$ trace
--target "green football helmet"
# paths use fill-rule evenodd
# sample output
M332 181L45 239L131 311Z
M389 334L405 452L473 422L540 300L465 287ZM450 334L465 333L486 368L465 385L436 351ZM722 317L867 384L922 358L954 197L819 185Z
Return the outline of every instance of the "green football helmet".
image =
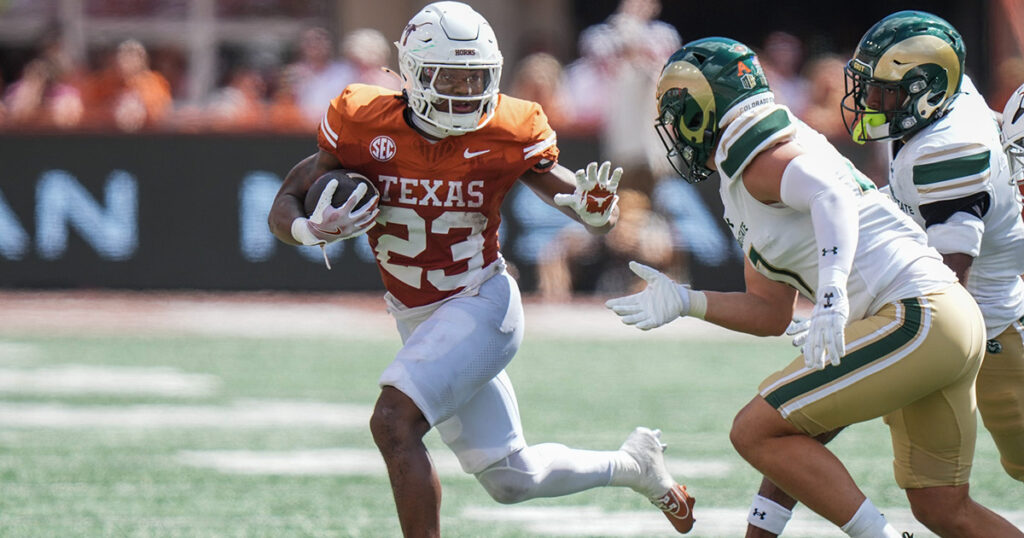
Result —
M841 107L844 123L856 142L901 139L910 136L944 115L948 106L959 91L963 77L965 49L961 35L948 22L934 15L918 11L902 11L887 16L868 30L860 41L854 55L845 68L846 92Z
M655 126L667 151L667 156L674 169L688 182L695 183L705 180L714 172L705 165L714 150L721 128L740 112L755 105L773 101L764 72L756 56L750 48L734 40L721 37L711 37L688 43L673 54L662 69L656 93L659 114Z

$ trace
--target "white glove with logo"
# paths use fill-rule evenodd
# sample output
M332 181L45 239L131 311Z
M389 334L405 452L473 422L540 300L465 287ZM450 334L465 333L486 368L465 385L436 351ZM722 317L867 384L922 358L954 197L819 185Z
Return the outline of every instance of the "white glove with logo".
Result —
M826 367L826 359L832 366L838 366L842 357L845 353L845 342L844 331L849 315L849 305L845 289L834 285L827 285L818 290L817 302L812 312L809 328L802 349L806 367L810 369L821 370Z
M609 221L612 211L618 200L616 192L622 173L622 168L618 167L612 172L610 162L606 161L598 167L596 162L589 163L585 170L579 170L575 172L576 188L573 194L560 193L554 196L553 200L555 204L572 208L586 224L595 227L602 227Z
M663 325L683 316L692 314L702 318L706 309L706 298L702 292L696 292L685 286L676 283L668 277L655 269L632 260L629 264L630 269L647 282L647 287L639 293L609 300L604 305L621 317L622 322L628 325L633 325L642 330L649 330Z
M362 207L354 211L352 209L366 193L367 185L359 183L344 204L336 208L330 204L338 185L337 180L331 180L324 189L313 212L308 219L300 217L292 222L291 231L294 238L304 245L323 245L339 240L359 236L372 228L379 213L378 202L380 196L375 196Z

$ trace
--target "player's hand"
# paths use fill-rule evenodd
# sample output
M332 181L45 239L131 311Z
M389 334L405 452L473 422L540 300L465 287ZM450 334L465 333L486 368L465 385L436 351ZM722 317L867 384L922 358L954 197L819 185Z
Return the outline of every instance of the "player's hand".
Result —
M811 369L820 370L824 369L827 361L834 366L838 366L842 357L845 353L845 342L844 331L849 314L849 305L845 289L832 285L827 285L818 291L818 297L817 302L813 310L807 335L802 349L806 367Z
M555 195L553 199L555 204L572 208L584 223L594 227L601 227L608 223L614 208L618 200L617 189L622 173L622 168L618 167L611 171L611 163L606 161L599 166L596 162L589 163L585 170L581 169L575 172L576 190L571 194L563 193Z
M293 224L293 236L304 245L323 245L339 240L358 236L366 232L374 226L376 218L379 214L379 196L375 196L361 208L354 210L352 209L366 193L367 185L359 183L344 204L336 208L332 206L331 201L338 185L337 180L331 180L324 189L313 212L308 219L298 219Z
M686 287L676 283L668 277L655 269L632 260L629 264L630 269L647 282L646 289L636 294L608 300L604 305L621 317L622 322L628 325L633 325L642 330L648 330L661 326L689 313L690 309L690 295Z
M792 345L795 347L802 347L806 340L810 324L810 319L797 316L795 316L785 330L785 335L792 337Z

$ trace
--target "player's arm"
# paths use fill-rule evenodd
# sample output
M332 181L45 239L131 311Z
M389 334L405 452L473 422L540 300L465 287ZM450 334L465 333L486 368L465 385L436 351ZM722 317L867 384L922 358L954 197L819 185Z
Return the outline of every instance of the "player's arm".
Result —
M859 236L859 214L855 197L848 184L840 179L849 172L842 164L828 157L805 152L796 142L788 141L766 150L757 156L746 169L743 176L744 185L753 196L764 203L780 202L792 209L809 214L818 251L818 278L815 301L808 332L803 348L807 368L824 369L826 361L836 367L845 353L844 331L849 315L849 303L847 295L847 283L852 267Z
M777 336L783 334L793 316L797 299L797 291L786 284L769 279L755 270L748 258L744 257L744 268L745 292L721 292L705 291L707 305L704 319L717 325L733 330L759 336Z
M639 293L609 300L604 304L619 315L624 323L646 330L658 327L681 317L691 316L706 320L726 328L759 336L781 335L789 324L795 309L797 291L787 285L767 279L752 267L749 260L745 259L746 292L709 292L693 290L687 286L678 284L659 271L634 261L629 264L630 270L648 282L646 288Z
M292 226L295 219L306 217L303 208L305 195L314 181L323 174L333 169L342 168L341 164L333 154L321 150L317 153L307 157L295 165L286 176L280 189L274 199L268 218L269 229L282 242L293 245L303 245L292 233Z
M619 213L616 190L621 170L610 171L610 163L606 163L599 167L593 162L585 169L574 173L560 164L556 163L543 170L531 169L519 178L526 185L542 200L583 225L592 233L605 234L615 225Z
M991 205L990 188L991 174L990 149L981 143L962 143L929 146L925 148L908 171L913 185L917 188L920 199L920 214L924 222L929 244L942 254L944 261L956 274L960 282L965 286L973 260L979 253L985 228L984 219Z
M991 200L987 190L955 199L939 201L920 205L920 212L925 221L925 227L930 245L937 249L942 256L944 263L954 271L960 283L966 285L974 258L979 254L984 228L983 218L989 208Z

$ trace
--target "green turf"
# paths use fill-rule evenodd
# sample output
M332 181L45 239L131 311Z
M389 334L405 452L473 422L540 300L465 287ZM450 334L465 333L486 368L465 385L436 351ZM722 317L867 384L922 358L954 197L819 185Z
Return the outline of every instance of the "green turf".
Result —
M1 426L0 431L0 537L387 537L400 535L386 476L289 476L225 474L182 464L176 457L183 451L222 450L276 451L345 448L374 450L367 428L347 429L313 427L249 428L50 428ZM725 461L734 467L726 477L699 477L685 480L704 507L745 508L760 477L735 455L727 439L732 417L752 396L762 377L790 360L794 350L781 339L739 343L635 341L593 343L528 339L509 369L518 397L529 443L555 441L582 448L615 449L636 424L662 428L672 458ZM68 364L132 367L169 367L185 373L213 375L221 381L214 393L195 398L16 394L2 395L0 403L21 405L51 403L68 406L183 405L221 406L248 399L332 402L371 406L377 393L376 378L398 347L397 341L369 341L208 338L23 338L3 341L29 345L37 351L30 362L7 367L29 369ZM906 500L891 479L890 450L884 425L877 421L848 429L832 446L878 506L906 507ZM475 480L444 475L443 526L448 537L524 537L533 535L515 523L483 521L462 516L470 507L503 508L489 499ZM1020 487L1002 474L989 437L980 436L971 493L980 501L996 508L1020 510ZM526 507L598 507L608 512L652 510L638 495L619 489L599 489L563 498L530 501ZM437 453L446 450L433 433L427 443Z

